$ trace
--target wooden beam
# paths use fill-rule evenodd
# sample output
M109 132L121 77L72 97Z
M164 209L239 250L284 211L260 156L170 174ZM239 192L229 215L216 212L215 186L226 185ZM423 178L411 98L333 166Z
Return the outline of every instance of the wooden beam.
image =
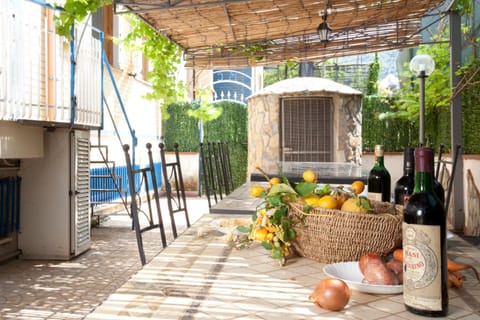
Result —
M451 86L452 90L457 87L460 80L457 72L461 66L461 18L458 11L450 11L450 35L450 70ZM463 159L461 153L462 148L460 148L453 185L454 194L452 194L453 202L452 226L455 231L463 231L465 222L464 197L464 188L463 183L464 179L463 168ZM451 101L451 139L452 159L455 159L457 150L456 145L462 146L462 115L461 94L456 94Z

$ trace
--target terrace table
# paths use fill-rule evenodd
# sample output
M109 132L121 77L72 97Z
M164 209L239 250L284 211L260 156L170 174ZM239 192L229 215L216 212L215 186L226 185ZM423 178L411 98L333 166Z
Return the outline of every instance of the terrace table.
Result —
M250 188L254 185L259 185L265 187L267 186L267 182L247 182L233 191L233 192L226 196L221 200L210 208L210 213L225 214L253 214L257 206L261 204L264 199L260 198L255 198L251 196L249 192Z
M364 168L355 164L347 162L292 162L283 161L279 162L279 172L268 172L266 176L271 177L283 175L291 182L298 182L302 180L302 175L305 170L309 169L318 174L318 183L326 183L340 185L350 184L356 180L360 180L367 184L368 177L370 169ZM266 181L266 178L261 173L252 173L250 177L250 181Z
M339 312L333 312L322 309L309 301L308 297L319 280L326 277L322 270L324 264L302 257L295 257L288 260L285 266L281 267L278 262L270 258L266 250L256 243L249 248L238 250L234 249L226 242L225 235L213 226L212 221L216 219L248 217L248 215L228 215L206 214L171 244L155 257L93 312L86 319L281 319L422 319L406 311L404 307L402 295L376 295L353 291L350 301L346 308ZM462 289L449 289L450 301L450 309L447 319L480 319L480 287L472 274L466 272L467 278ZM455 235L449 242L451 257L460 262L467 262L480 269L480 250L470 245Z

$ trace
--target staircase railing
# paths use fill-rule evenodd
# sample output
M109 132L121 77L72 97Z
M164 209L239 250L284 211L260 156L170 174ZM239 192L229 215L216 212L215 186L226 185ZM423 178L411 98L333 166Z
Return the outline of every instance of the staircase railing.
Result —
M114 161L108 160L108 146L103 146L101 142L101 131L104 127L104 115L106 110L111 121L115 137L118 139L121 148L124 144L118 128L115 121L110 107L104 93L104 81L102 81L102 112L101 127L98 131L97 136L98 141L96 146L92 146L92 148L97 148L102 160L94 163L103 163L106 167L98 171L99 175L92 175L92 180L91 184L98 184L100 188L93 188L96 193L110 193L114 192L118 193L121 202L130 216L130 212L127 197L130 192L126 177L118 173ZM102 57L102 61L112 85L118 103L122 112L123 118L127 125L130 136L132 148L132 167L136 168L135 159L135 148L138 142L135 132L130 122L118 87L111 67L104 51ZM99 201L92 201L92 215L94 205L102 202L103 199L109 200L113 197L109 195L100 198ZM108 185L108 188L102 188L102 185ZM103 33L99 35L103 40ZM104 74L102 69L102 80ZM105 153L102 149L106 149Z

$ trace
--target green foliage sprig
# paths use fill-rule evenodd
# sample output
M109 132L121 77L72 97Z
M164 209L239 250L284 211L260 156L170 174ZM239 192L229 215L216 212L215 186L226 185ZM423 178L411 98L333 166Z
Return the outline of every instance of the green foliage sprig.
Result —
M164 35L157 32L137 17L133 15L129 15L128 17L131 28L130 32L120 41L127 49L140 51L149 61L151 65L151 69L148 74L148 80L152 86L152 91L145 96L147 99L156 100L163 100L163 105L165 106L172 102L176 102L183 99L184 84L176 79L177 68L180 62L181 53L181 49Z
M157 32L136 16L131 15L127 17L131 26L131 32L123 39L118 41L128 49L140 51L149 61L151 65L151 69L148 74L148 80L152 86L152 91L144 97L153 100L162 100L165 105L183 99L184 84L176 80L176 71L180 61L181 51L179 47L165 36ZM58 16L54 17L57 34L71 40L70 31L73 24L84 20L87 15L95 12L100 8L112 4L112 0L66 0L64 5Z
M379 77L380 65L377 52L376 54L375 52L375 57L373 62L370 64L368 77L367 90L367 95L376 95L378 92L378 81Z
M113 0L66 0L64 6L60 9L62 9L58 15L54 16L54 21L56 28L56 33L70 40L71 38L70 31L72 26L75 22L79 22L84 20L88 15L95 12L100 8L111 4ZM53 7L56 8L60 8L56 3Z

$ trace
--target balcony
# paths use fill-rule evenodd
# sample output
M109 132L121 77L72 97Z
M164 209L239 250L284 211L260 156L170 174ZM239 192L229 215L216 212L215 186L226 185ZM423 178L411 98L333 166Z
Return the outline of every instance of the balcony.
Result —
M96 128L101 126L102 116L102 35L87 24L76 25L73 32L74 40L70 41L56 34L52 16L59 13L51 9L29 1L9 1L0 7L0 88L0 121L16 122L20 124L47 127Z

